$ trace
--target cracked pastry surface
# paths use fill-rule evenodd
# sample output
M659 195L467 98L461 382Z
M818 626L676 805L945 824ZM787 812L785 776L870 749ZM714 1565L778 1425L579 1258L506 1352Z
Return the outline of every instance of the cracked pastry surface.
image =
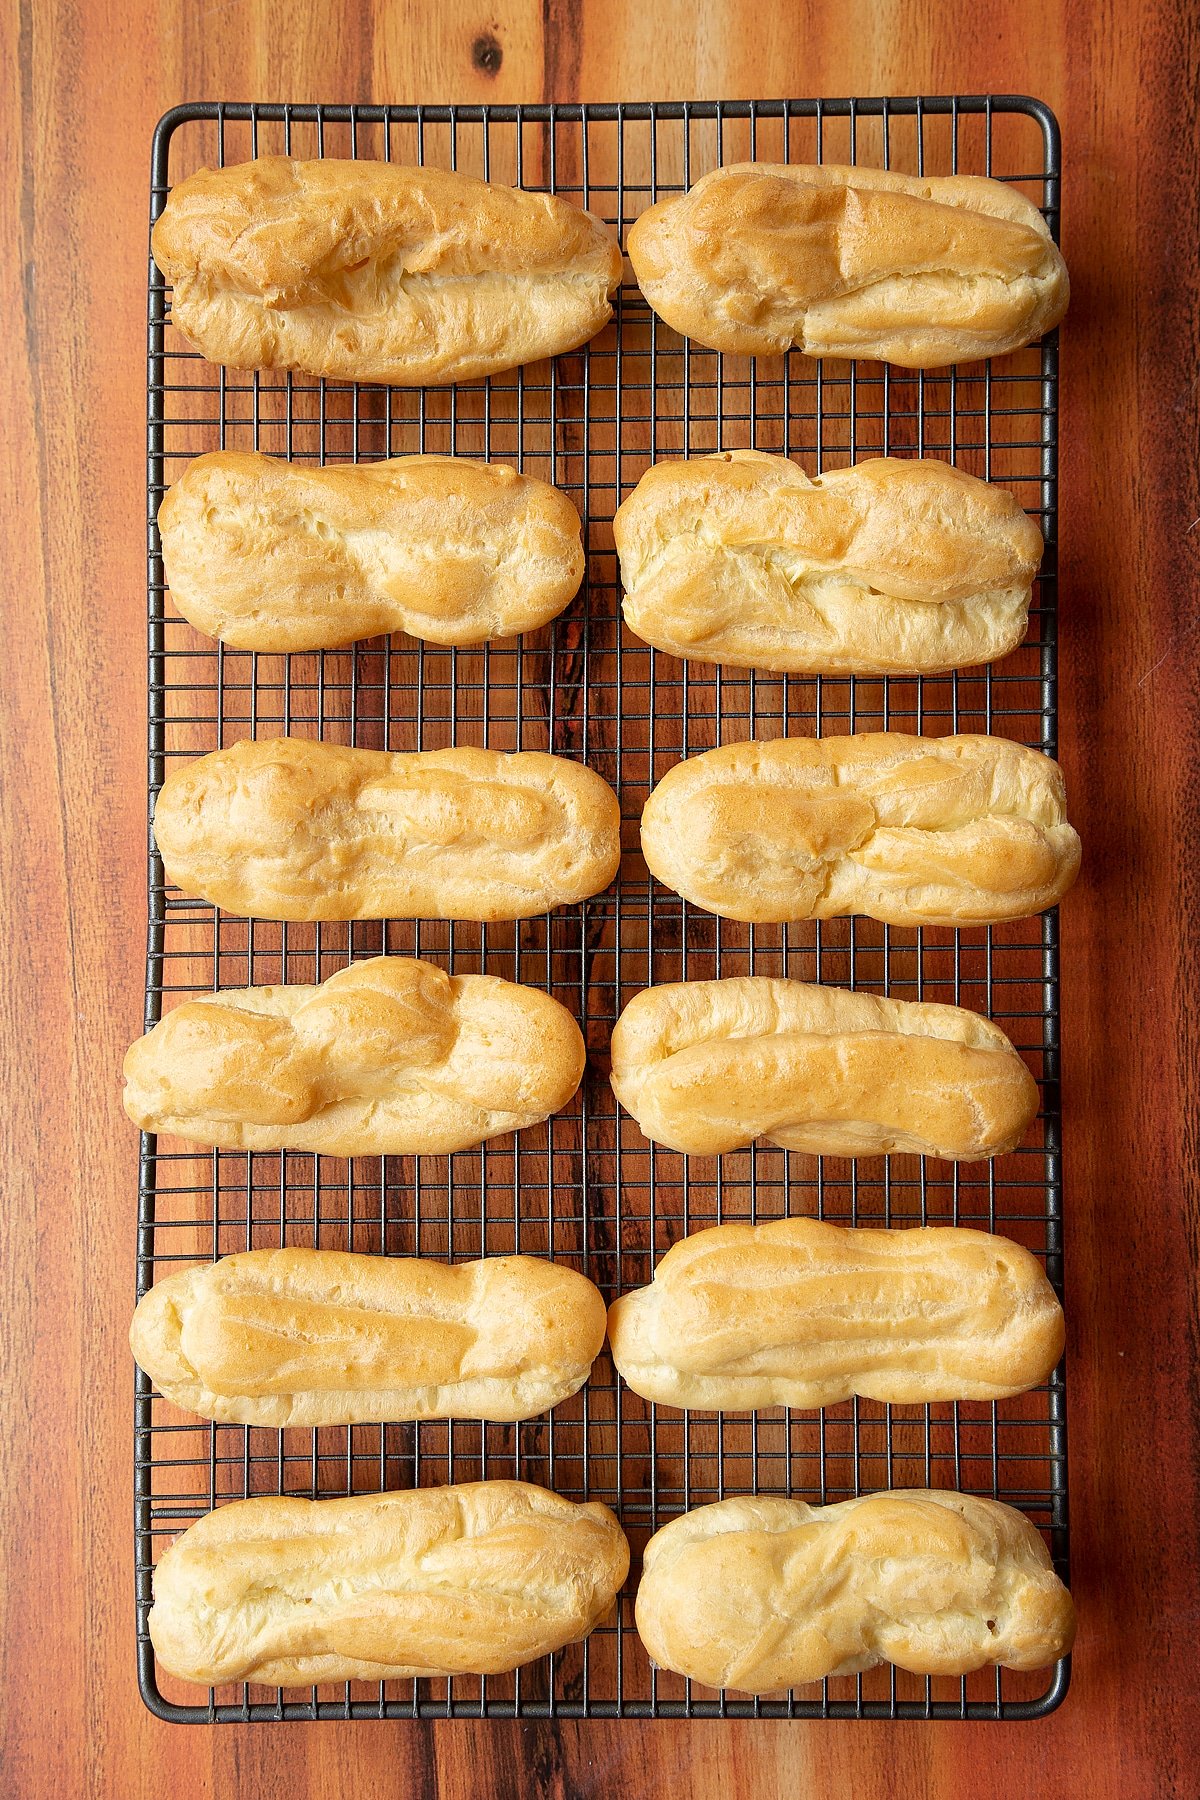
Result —
M582 1388L605 1337L605 1308L597 1288L577 1271L536 1256L497 1256L453 1265L422 1257L375 1256L291 1247L247 1252L170 1274L147 1292L136 1309L129 1337L134 1357L166 1399L209 1420L282 1428L458 1417L494 1420L521 1420L546 1411Z
M673 1245L657 1265L651 1285L623 1295L609 1308L608 1333L613 1362L632 1391L653 1402L694 1409L812 1408L835 1405L856 1395L892 1404L1001 1399L1044 1382L1063 1352L1063 1311L1037 1257L1007 1238L959 1227L847 1228L809 1218L788 1218L761 1225L729 1224L694 1232Z
M626 1005L613 1030L611 1083L616 1097L651 1140L687 1154L714 1155L742 1147L763 1136L789 1150L850 1157L901 1152L974 1162L1014 1149L1038 1110L1038 1087L1019 1054L996 1024L964 1008L891 999L786 979L748 976L657 985L640 992Z
M862 167L747 164L714 169L684 194L660 201L638 217L626 243L636 278L651 307L673 328L716 350L753 356L782 355L791 345L811 356L882 359L907 368L931 368L1002 354L1040 338L1062 318L1070 298L1066 266L1038 209L1011 185L978 176L920 177Z
M582 1077L586 1052L580 1028L566 1008L544 992L498 978L475 974L453 977L421 959L385 956L353 963L318 986L294 984L197 995L177 1007L132 1045L125 1058L124 1109L140 1128L215 1146L256 1151L286 1149L341 1156L445 1154L540 1121L569 1103Z
M661 1528L647 1544L636 1604L637 1630L653 1662L710 1686L765 1694L887 1663L918 1674L957 1675L992 1666L1036 1670L1070 1652L1075 1632L1074 1607L1037 1530L1020 1512L993 1500L948 1490L893 1490L822 1507L777 1497L739 1497L694 1509Z
M1054 905L1071 886L1079 869L1080 840L1067 820L1062 771L1050 758L1003 738L971 733L931 739L884 731L818 739L793 738L732 744L688 758L668 771L646 801L641 824L642 850L652 874L685 898L719 915L751 922L775 922L863 914L893 925L968 925L1024 918Z
M174 186L152 233L153 258L172 288L171 321L208 360L243 369L293 369L349 381L421 385L469 380L575 349L597 333L611 316L610 295L621 281L621 250L607 225L555 196L518 190L433 168L405 167L371 160L298 160L272 155L221 169L203 169Z
M209 1685L240 1680L288 1687L354 1679L373 1680L507 1671L587 1635L609 1609L628 1571L629 1546L614 1515L602 1503L575 1504L530 1483L496 1480L327 1500L263 1496L223 1505L191 1525L168 1549L156 1567L149 1631L160 1664L179 1677Z
M484 920L522 918L591 896L610 883L620 862L620 811L617 797L600 776L579 762L538 752L511 753L465 748L405 754L346 748L305 739L248 740L198 758L170 774L156 800L153 832L168 875L182 890L244 916L291 920L427 917Z
M788 673L932 673L991 661L1010 652L1025 636L1031 592L1043 548L1041 533L1009 492L932 459L876 458L811 479L790 459L749 450L653 464L617 512L613 526L625 594L622 609L629 628L657 647L682 657Z
M165 570L175 606L195 627L235 647L283 653L338 646L400 629L437 644L472 645L534 629L561 613L579 587L584 567L579 514L566 495L505 465L439 455L400 457L377 463L311 466L248 452L217 451L195 458L165 495L158 516Z

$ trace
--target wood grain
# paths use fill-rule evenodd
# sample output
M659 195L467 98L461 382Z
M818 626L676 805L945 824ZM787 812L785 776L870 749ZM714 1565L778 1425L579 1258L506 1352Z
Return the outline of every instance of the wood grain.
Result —
M4 945L0 1006L5 1062L0 1535L9 1575L0 1592L5 1704L3 1792L17 1796L274 1796L720 1794L1193 1796L1200 1788L1194 1642L1200 1616L1196 1044L1198 520L1197 472L1198 12L1142 0L961 0L934 7L904 0L656 5L643 0L331 5L328 0L12 0L2 28L5 178L0 196L0 392L7 439L0 467L6 642L0 805ZM133 1285L135 1146L116 1105L119 1056L140 1023L144 852L144 236L149 135L160 112L180 99L592 99L974 90L1037 92L1058 111L1066 148L1064 241L1075 288L1063 353L1063 758L1086 851L1085 874L1064 915L1067 1276L1074 1582L1082 1623L1071 1696L1039 1726L693 1725L166 1727L140 1707L133 1664L129 1361L124 1342Z

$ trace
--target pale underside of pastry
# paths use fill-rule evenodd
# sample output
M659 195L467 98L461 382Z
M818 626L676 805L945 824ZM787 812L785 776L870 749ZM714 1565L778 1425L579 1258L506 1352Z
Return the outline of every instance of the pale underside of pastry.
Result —
M578 348L611 318L610 296L620 282L622 259L614 234L600 220L555 196L518 190L442 170L377 162L263 157L249 163L197 172L174 187L151 235L155 261L172 288L171 321L208 360L248 370L300 370L328 378L399 385L439 384L472 380Z
M1079 838L1067 819L1062 770L1049 757L1000 737L966 734L931 739L883 731L812 740L795 738L724 745L675 765L654 788L644 808L640 840L650 872L685 898L721 916L761 923L862 914L893 925L967 926L1027 917L1057 903L1076 878L1080 857Z
M1044 1382L1063 1352L1063 1311L1038 1259L1009 1239L965 1228L851 1229L800 1217L758 1225L731 1224L698 1231L675 1243L658 1265L651 1285L621 1296L609 1310L608 1331L613 1362L628 1385L648 1401L693 1409L832 1406L856 1396L892 1404L1001 1399Z
M600 1503L575 1504L530 1483L495 1481L313 1501L292 1497L253 1498L220 1507L202 1518L171 1545L156 1567L149 1630L159 1662L176 1676L210 1685L243 1680L287 1687L356 1679L375 1680L505 1672L586 1636L610 1608L628 1569L629 1546L614 1515Z
M245 741L194 760L169 775L156 800L153 831L167 874L181 889L244 916L291 920L422 917L483 920L523 918L591 896L610 884L620 862L620 810L616 796L600 776L579 762L538 752L504 753L470 747L408 754L345 748L308 739Z
M317 986L296 984L198 995L178 1006L132 1046L125 1059L125 1110L139 1128L213 1146L258 1151L289 1149L339 1156L445 1154L543 1120L569 1103L582 1077L586 1052L580 1028L566 1008L544 992L489 975L452 976L420 958L378 957L354 963Z
M780 355L792 347L817 357L874 358L910 368L931 368L1005 354L1041 337L1062 319L1070 297L1066 267L1041 214L1015 187L983 177L919 177L876 169L751 163L715 169L682 195L665 198L642 214L629 232L627 248L637 281L654 311L675 329L716 350L754 356Z
M373 1256L291 1247L247 1252L173 1273L154 1285L137 1306L129 1337L135 1359L169 1401L207 1419L276 1428L337 1425L454 1417L515 1421L544 1412L580 1390L603 1343L606 1316L600 1292L580 1273L540 1257L498 1256L455 1265L417 1257Z
M1076 1631L1073 1605L1038 1532L1020 1512L990 1499L948 1490L891 1490L823 1507L777 1497L739 1497L696 1509L665 1525L647 1544L636 1602L637 1630L653 1662L710 1686L767 1694L886 1663L922 1675L960 1675L991 1666L1036 1670L1069 1653Z
M717 1155L765 1137L789 1150L851 1157L902 1152L973 1162L1001 1154L1018 1145L1038 1109L1038 1086L1006 1035L990 1021L961 1007L898 1000L784 979L751 976L662 984L636 994L616 1021L611 1044L613 1092L651 1140L687 1154Z
M876 458L813 479L785 457L734 450L715 456L654 464L615 515L614 532L625 593L622 612L630 628L653 645L681 657L781 672L889 674L932 673L994 661L1017 647L1026 632L1031 593L1043 547L1041 533L1010 493L933 459Z
M217 451L196 458L165 495L158 517L165 571L175 606L196 628L235 647L279 653L343 646L363 638L401 630L438 645L472 645L532 630L557 616L577 592L584 570L579 514L566 495L505 465L434 454L393 458L383 462L311 466L248 452Z

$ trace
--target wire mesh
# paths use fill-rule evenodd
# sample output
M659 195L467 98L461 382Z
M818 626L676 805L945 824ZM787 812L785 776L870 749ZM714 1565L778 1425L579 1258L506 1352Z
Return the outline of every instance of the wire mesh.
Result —
M234 918L171 888L150 842L147 1025L192 991L324 978L348 960L389 950L545 986L578 1016L590 1065L577 1101L549 1123L452 1157L340 1159L198 1150L176 1140L142 1140L137 1293L181 1263L282 1243L451 1258L520 1251L572 1262L612 1295L649 1281L655 1262L681 1234L714 1223L802 1214L859 1224L960 1223L1002 1231L1038 1253L1061 1290L1057 915L984 930L892 929L864 920L756 928L711 918L651 882L637 849L637 820L650 785L681 757L735 739L871 729L992 731L1055 752L1057 339L990 364L927 373L799 358L747 361L687 343L657 321L627 280L610 326L583 351L460 389L398 390L229 371L204 363L170 326L169 290L149 264L149 796L181 760L246 736L286 733L396 751L469 744L585 757L621 794L625 852L618 884L589 903L513 925L416 922L290 925ZM171 1720L430 1716L1031 1717L1050 1711L1065 1694L1069 1669L924 1679L885 1667L772 1699L720 1694L651 1667L633 1628L632 1596L646 1536L681 1510L738 1492L791 1494L822 1502L890 1486L953 1486L1017 1504L1044 1530L1065 1575L1067 1533L1064 1377L1008 1402L889 1407L861 1400L815 1412L692 1414L651 1406L620 1386L605 1352L585 1390L546 1417L515 1425L454 1421L281 1431L201 1423L136 1383L135 1523L139 1678L148 1706ZM998 666L924 679L808 679L682 663L639 642L621 625L611 516L653 459L743 446L790 454L813 474L876 453L940 456L1014 489L1048 542L1026 644ZM201 1694L158 1670L146 1631L154 1561L174 1534L211 1507L252 1494L332 1495L501 1476L527 1479L614 1506L634 1546L633 1570L614 1617L585 1642L508 1676L278 1690L242 1685ZM581 594L553 626L479 650L443 650L398 637L316 655L254 655L214 645L177 617L165 590L155 518L164 490L195 454L224 446L322 462L436 451L508 461L567 490L584 516L588 571ZM807 1158L763 1145L719 1159L685 1158L647 1143L607 1087L607 1040L622 1004L649 983L753 971L971 1006L1001 1022L1041 1081L1042 1109L1029 1143L989 1165ZM1060 154L1054 117L1027 97L517 107L408 107L212 104L177 107L157 127L152 160L151 220L174 182L196 168L279 151L428 163L571 197L625 230L647 204L731 160L864 162L919 173L986 173L1017 183L1057 229Z

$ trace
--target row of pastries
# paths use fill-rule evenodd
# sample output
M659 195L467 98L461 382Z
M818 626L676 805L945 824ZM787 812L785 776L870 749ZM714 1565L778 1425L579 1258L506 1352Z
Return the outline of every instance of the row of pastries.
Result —
M580 1390L605 1340L628 1387L653 1404L711 1410L1002 1398L1044 1382L1062 1352L1063 1314L1038 1259L1008 1239L959 1228L864 1230L792 1218L692 1233L608 1309L585 1276L539 1257L491 1257L467 1265L296 1248L245 1253L167 1276L138 1303L130 1343L161 1395L205 1419L279 1428L428 1418L529 1419ZM267 158L181 181L154 227L153 253L172 290L172 323L208 358L235 366L404 385L471 380L581 346L609 320L623 260L609 228L567 202L421 168ZM674 655L781 672L921 675L1006 655L1024 636L1042 537L1008 492L935 461L881 458L813 479L784 457L738 452L651 467L614 523L629 628ZM184 1532L157 1564L149 1631L163 1666L190 1680L291 1683L508 1670L586 1635L608 1612L629 1570L629 1545L613 1513L521 1482L486 1482L330 1500L264 1496L221 1507ZM621 858L620 804L598 773L557 756L464 749L397 755L287 739L235 744L173 771L158 794L153 828L167 875L185 892L250 917L517 919L588 898L613 881ZM700 908L750 922L866 915L900 926L1018 919L1056 903L1079 866L1057 765L1001 738L885 734L730 745L677 764L649 794L640 846L650 873ZM1055 325L1067 303L1067 272L1038 211L1011 188L988 180L749 164L720 169L641 215L627 241L636 281L662 320L718 351L879 357L920 369L1013 350ZM733 1497L670 1521L645 1546L635 1622L653 1660L701 1682L762 1693L888 1661L923 1674L1044 1665L1070 1649L1075 1614L1038 1533L1018 1511L968 1493L900 1489L819 1507L775 1496ZM222 451L196 459L164 498L158 521L171 596L191 624L233 646L278 653L328 648L398 629L437 644L477 644L537 628L568 605L585 571L578 513L563 493L503 466L428 455L329 469ZM580 1026L550 995L485 975L454 976L418 958L372 957L311 985L222 991L185 1000L129 1050L125 1108L141 1128L207 1145L340 1155L446 1153L544 1119L570 1102L586 1063ZM797 1151L858 1156L901 1150L976 1161L1016 1146L1038 1108L1037 1084L1002 1031L973 1012L784 980L749 977L654 986L630 1000L612 1032L612 1088L649 1138L687 1154L720 1154L763 1137Z
M1026 633L1032 589L1043 551L1041 532L1009 492L935 459L879 457L812 479L788 458L745 450L654 464L618 509L613 524L628 627L642 639L677 656L785 673L932 674L990 662L1015 649ZM394 630L440 645L468 646L510 637L548 623L574 598L585 570L579 514L565 493L507 466L427 453L369 463L309 466L251 452L217 451L196 458L166 493L158 517L164 566L174 603L190 624L236 648L276 653L333 648Z
M601 1502L574 1503L538 1485L499 1480L314 1501L285 1495L228 1503L200 1519L166 1550L156 1567L149 1631L160 1664L176 1675L206 1684L256 1680L275 1686L505 1672L587 1636L611 1610L630 1567L630 1546L615 1515ZM766 1693L890 1663L918 1674L959 1676L993 1665L1034 1670L1070 1651L1075 1624L1072 1602L1035 1527L1014 1508L980 1496L947 1490L893 1490L822 1506L774 1496L742 1496L695 1508L659 1529L645 1546L635 1605L636 1628L653 1662L710 1686Z
M154 834L167 875L182 891L244 916L296 921L411 918L512 921L585 900L610 886L622 862L619 798L598 773L579 761L541 752L502 752L469 747L414 753L374 751L285 737L243 741L185 762L165 779L155 802ZM648 795L641 818L641 850L648 868L663 884L716 915L760 924L862 914L895 926L990 924L1030 916L1058 902L1077 876L1081 845L1067 818L1062 770L1043 754L992 735L960 734L934 739L886 731L822 739L788 738L726 745L677 762Z
M249 163L199 172L175 185L151 235L154 258L172 289L172 321L212 361L247 369L295 369L332 379L419 386L470 380L576 349L609 321L624 262L615 235L605 223L556 195L526 192L445 171L372 162L263 157ZM905 367L928 368L1007 353L1037 339L1059 322L1070 298L1066 267L1039 210L1012 186L985 178L914 176L864 167L750 164L718 167L687 192L652 204L632 225L626 242L633 272L650 306L666 323L711 349L759 357L795 350L818 357L880 358Z
M217 1147L263 1152L287 1150L339 1156L447 1154L540 1122L571 1102L587 1060L582 1032L568 1009L543 991L488 975L451 976L424 959L383 956L353 962L316 986L297 984L199 994L179 1004L128 1050L124 1107L139 1128ZM1019 1053L997 1025L964 1007L895 999L781 978L748 976L656 985L633 996L618 1019L611 1037L612 1090L651 1140L687 1154L720 1154L766 1138L790 1150L849 1157L905 1152L965 1162L989 1159L1017 1147L1038 1110L1038 1088Z

